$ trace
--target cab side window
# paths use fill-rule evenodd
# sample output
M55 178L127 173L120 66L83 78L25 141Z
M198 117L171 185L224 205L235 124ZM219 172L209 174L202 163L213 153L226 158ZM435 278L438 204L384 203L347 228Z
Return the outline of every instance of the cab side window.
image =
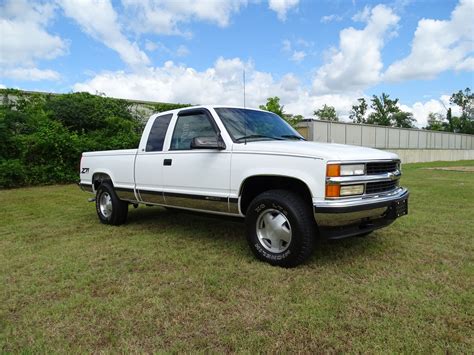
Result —
M172 117L172 114L167 114L169 115L158 116L155 120L150 131L150 132L146 146L146 152L155 151L163 151L163 145L166 134L170 121Z
M170 150L187 150L191 149L191 143L194 137L216 137L217 133L208 117L205 113L196 113L187 115L179 116L176 123L171 143Z

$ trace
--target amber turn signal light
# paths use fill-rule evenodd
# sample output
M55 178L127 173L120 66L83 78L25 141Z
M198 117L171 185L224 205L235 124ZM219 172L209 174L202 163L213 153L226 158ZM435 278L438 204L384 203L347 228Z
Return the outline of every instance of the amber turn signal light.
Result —
M340 185L326 185L326 197L340 197Z
M340 176L340 165L338 164L329 164L327 165L327 169L326 176L329 177L336 177Z

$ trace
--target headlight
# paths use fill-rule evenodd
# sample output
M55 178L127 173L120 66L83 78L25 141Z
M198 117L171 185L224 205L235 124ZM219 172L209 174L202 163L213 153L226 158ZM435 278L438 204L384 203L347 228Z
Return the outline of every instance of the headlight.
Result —
M347 186L341 186L340 191L340 196L347 196L356 195L360 195L364 193L364 185L349 185Z
M366 174L365 173L365 165L363 164L354 164L350 165L341 165L340 168L340 175L343 176L362 175Z
M328 164L327 167L327 177L352 176L361 175L365 175L365 164Z

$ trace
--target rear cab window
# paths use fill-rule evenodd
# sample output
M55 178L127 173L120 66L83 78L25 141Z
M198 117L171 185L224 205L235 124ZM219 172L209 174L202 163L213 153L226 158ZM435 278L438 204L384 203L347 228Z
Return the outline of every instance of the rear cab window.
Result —
M163 146L166 135L171 119L173 115L168 113L167 115L157 116L150 130L146 147L147 152L159 151L163 151Z

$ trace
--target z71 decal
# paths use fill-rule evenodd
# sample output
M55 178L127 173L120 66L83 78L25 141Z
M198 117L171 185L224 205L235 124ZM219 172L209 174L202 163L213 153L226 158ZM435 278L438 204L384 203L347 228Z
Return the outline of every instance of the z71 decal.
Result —
M89 168L82 168L81 173L82 174L87 174L89 172Z

